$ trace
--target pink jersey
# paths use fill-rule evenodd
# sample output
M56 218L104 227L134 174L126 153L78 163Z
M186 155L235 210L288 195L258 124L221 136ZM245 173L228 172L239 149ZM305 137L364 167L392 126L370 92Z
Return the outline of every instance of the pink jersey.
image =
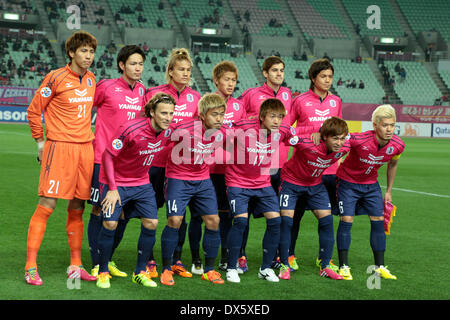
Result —
M265 83L262 86L248 89L242 93L242 94L239 98L244 105L247 113L247 117L254 117L259 118L259 113L260 107L263 101L272 98L276 98L282 102L286 110L286 116L283 121L282 124L286 126L290 126L290 119L292 99L292 94L289 88L285 87L280 87L277 93ZM279 163L280 169L287 160L289 152L289 148L282 143L276 153L279 155Z
M187 120L198 119L198 103L201 97L200 93L194 90L189 87L185 87L182 92L178 92L176 88L171 84L165 84L159 86L147 89L146 96L146 101L149 101L153 96L159 92L163 92L170 95L175 99L176 103L173 120L173 123L177 123L181 121ZM154 160L152 166L159 167L166 167L167 162L170 152L170 148L166 148L163 152L159 153L157 157Z
M383 164L395 157L400 155L404 150L405 146L403 142L398 136L394 135L392 139L383 147L379 149L379 145L375 131L371 130L363 133L351 133L349 141L351 149L349 154L343 163L339 167L337 173L338 178L345 180L352 183L363 184L371 184L377 182L378 170Z
M94 150L95 154L94 159L94 163L101 164L102 156L106 146L110 141L117 128L126 121L138 118L144 105L145 89L144 85L139 82L136 83L133 89L130 86L122 77L117 79L106 79L98 82L95 93L94 104L97 108L97 114L95 130Z
M281 174L281 179L290 183L303 186L312 186L320 184L322 181L322 175L326 169L335 163L350 150L350 146L348 142L345 143L339 152L333 152L329 153L324 141L322 141L316 146L309 138L301 138L294 148L295 148L296 152L287 162L282 169Z
M111 190L114 190L114 183L118 186L137 186L149 183L148 171L156 154L162 151L169 142L170 131L169 129L158 134L152 127L150 118L139 118L122 124L112 137L108 143L105 150L113 156L114 168L114 181L108 181L108 177L105 171L106 167L103 160L100 170L99 181L108 184Z
M224 125L228 125L242 119L246 119L246 112L243 105L241 101L230 96L227 100L227 107L224 119ZM210 173L215 174L225 174L225 164L211 164L210 169ZM225 163L226 159L230 156L224 149L223 156L223 163Z
M292 125L296 120L297 122L296 128L299 135L306 135L310 136L313 132L318 132L324 121L334 116L337 117L342 118L342 103L339 97L329 92L323 101L319 96L310 89L310 90L294 98L292 103L290 123ZM325 170L324 174L336 174L337 167L337 163L336 163Z
M210 130L206 131L201 121L191 120L187 120L170 127L174 129L171 134L171 139L173 146L167 162L166 170L165 174L167 178L171 178L183 180L205 180L210 178L209 165L213 163L215 151L221 148L224 144L224 136L226 133L226 127L224 126L219 130L212 131ZM212 132L214 133L208 136Z
M234 134L233 143L233 154L232 163L227 162L225 174L225 181L227 186L252 189L262 188L271 186L269 169L277 167L271 165L273 159L277 160L276 152L280 144L284 143L288 146L297 144L298 138L295 134L295 129L282 125L277 132L272 132L268 137L264 137L263 133L268 131L261 130L259 119L243 120L236 122L232 128Z

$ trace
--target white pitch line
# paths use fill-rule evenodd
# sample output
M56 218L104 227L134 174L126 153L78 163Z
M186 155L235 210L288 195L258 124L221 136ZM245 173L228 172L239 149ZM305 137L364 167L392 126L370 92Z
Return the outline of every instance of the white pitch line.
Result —
M450 196L449 195L445 195L430 193L418 191L406 189L392 187L394 188L391 189L395 190L412 193L414 193L426 195L437 197L446 198L450 198ZM386 188L386 186L382 186L380 187Z

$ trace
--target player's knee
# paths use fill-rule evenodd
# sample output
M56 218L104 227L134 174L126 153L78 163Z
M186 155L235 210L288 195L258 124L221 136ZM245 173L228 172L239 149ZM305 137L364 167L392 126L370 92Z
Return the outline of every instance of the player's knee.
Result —
M142 225L147 229L154 230L156 229L158 224L158 220L156 219L142 219Z
M218 230L219 226L220 219L218 215L217 214L215 215L207 215L203 216L206 228L210 229L211 230Z
M352 216L341 216L340 221L346 222L349 223L353 223L354 217Z
M369 216L369 219L372 221L384 221L384 216Z
M57 200L56 198L50 198L42 196L41 196L39 200L39 205L40 205L53 210L56 208Z
M106 229L111 230L115 230L117 228L118 222L116 221L103 221L103 225Z
M181 216L170 216L172 217L168 217L167 221L167 225L172 228L179 229L183 221L183 217Z
M92 209L91 214L98 216L100 216L101 212L101 207L97 206L92 206Z
M75 199L69 200L68 205L68 209L71 210L84 210L85 206L85 200L80 200L82 199L73 198Z

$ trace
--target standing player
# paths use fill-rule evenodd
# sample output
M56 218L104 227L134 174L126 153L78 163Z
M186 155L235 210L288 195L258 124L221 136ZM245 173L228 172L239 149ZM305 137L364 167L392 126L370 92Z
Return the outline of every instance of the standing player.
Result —
M91 195L91 199L87 202L92 204L92 210L88 226L88 233L89 247L91 255L93 268L91 274L97 277L99 266L99 261L97 239L102 226L101 208L99 199L100 197L100 188L99 179L100 165L104 150L119 126L125 122L139 117L139 114L144 104L145 92L145 87L139 81L143 71L145 59L145 54L139 46L133 45L127 45L120 50L117 57L117 71L123 75L119 78L115 79L106 79L99 81L96 88L94 104L97 108L97 116L95 132L94 149L94 172L92 180ZM122 217L118 222L115 235L115 239L111 256L121 240L128 220L126 220ZM127 274L119 270L113 261L109 261L109 271L112 276L126 277Z
M294 145L298 142L298 138L295 134L294 128L289 128L281 125L287 111L279 99L271 98L264 101L261 105L258 119L244 120L236 122L233 128L235 135L233 142L233 162L226 166L225 176L228 198L233 217L233 224L228 236L228 244L229 252L227 268L227 281L239 283L240 279L237 269L237 263L245 230L248 224L249 204L252 200L254 205L252 210L255 217L265 216L267 226L262 243L263 251L263 259L258 276L272 282L280 281L270 266L279 244L281 220L277 195L270 182L270 170L272 163L277 161L277 149L282 142L288 145Z
M78 278L89 281L96 280L82 267L81 256L81 251L83 232L83 223L82 216L84 209L84 201L90 198L90 182L92 178L94 154L92 143L94 136L91 129L91 115L96 83L94 74L87 70L93 62L97 43L97 39L87 32L79 31L72 34L65 42L65 49L70 62L64 67L50 72L46 76L27 110L27 114L32 136L37 142L38 152L38 159L41 164L41 169L38 192L39 196L39 202L29 224L27 243L27 261L25 267L25 281L32 285L42 285L42 281L38 273L36 258L46 229L47 221L57 204L57 199L68 199L67 233L70 250L70 264L67 275L71 278ZM41 117L44 112L46 138L45 142Z
M145 116L125 123L119 127L106 146L103 154L100 175L102 198L103 225L99 234L98 243L100 255L100 266L97 286L101 288L110 288L110 275L108 266L114 243L114 239L119 218L123 209L126 220L136 217L141 219L141 231L138 243L138 255L136 267L132 278L132 282L148 287L156 287L156 284L145 270L148 256L154 245L158 216L155 193L148 178L148 168L156 154L165 148L170 132L169 127L173 117L175 101L170 95L159 93L148 102L144 109ZM163 135L162 130L166 130Z
M262 86L254 88L247 89L239 98L245 106L246 112L249 119L254 118L258 119L261 103L268 98L276 98L282 102L286 111L286 116L283 120L283 125L288 127L290 124L290 118L292 99L292 94L289 88L281 86L284 81L285 63L280 57L274 56L270 56L264 60L262 67L264 77L266 81ZM290 148L281 143L277 151L278 161L273 161L273 166L271 169L271 183L276 193L278 193L280 182L280 171L284 164L287 160ZM245 246L243 246L239 263L244 272L248 270L245 255ZM245 243L248 236L248 230L246 230Z
M386 235L384 229L384 203L391 202L392 198L391 194L399 159L405 147L403 141L394 134L396 118L395 109L390 105L380 105L374 111L372 115L373 130L360 133L351 134L349 141L351 149L349 154L343 163L338 169L337 176L339 178L337 190L338 202L341 217L337 233L337 245L340 265L339 274L343 276L345 280L353 280L347 258L351 240L351 231L354 215L365 214L369 216L371 226L370 241L376 267L375 271L384 279L396 279L384 265L384 254L386 247ZM387 162L387 189L383 198L381 189L377 181L378 169Z
M173 121L177 123L184 121L195 119L198 117L198 105L201 95L190 87L191 82L192 62L188 50L184 48L174 48L171 53L167 63L165 77L167 84L147 89L146 98L147 101L158 92L163 92L172 96L176 102ZM170 148L167 148L156 156L149 171L150 180L155 190L158 208L161 208L165 202L164 191L165 174L167 161L170 154ZM179 243L174 253L172 271L183 277L192 277L191 273L187 271L181 261L182 247L184 243L187 225L184 219L179 229ZM152 277L157 277L156 263L151 252L147 266L147 270Z
M203 239L203 249L205 256L205 264L202 279L207 280L215 284L224 284L219 272L214 271L214 264L220 245L219 218L217 210L217 201L213 185L210 178L208 162L210 163L212 153L219 147L223 146L224 134L222 126L226 107L225 100L216 94L205 94L199 102L199 114L201 121L184 121L177 124L172 135L172 140L182 140L175 143L167 163L166 173L167 179L166 196L167 223L161 235L161 244L163 264L163 269L160 279L161 283L169 286L174 285L171 268L173 254L178 243L179 229L186 212L186 208L189 203L192 209L191 214L199 214L205 223L205 229Z
M322 173L349 151L349 146L344 144L348 131L348 127L345 121L336 117L332 117L324 122L320 130L321 142L316 146L311 139L305 138L301 139L295 147L295 153L282 169L281 177L282 181L280 188L281 227L280 250L281 265L279 277L286 280L290 279L289 254L289 249L293 216L297 201L301 197L306 198L306 207L313 212L318 220L319 248L319 258L321 262L320 276L341 280L341 276L331 269L330 264L334 243L333 218L331 214L331 206L328 194L322 179Z
M328 59L318 59L311 64L308 73L311 82L309 91L298 96L292 101L291 124L297 121L297 132L302 135L309 135L314 140L313 136L318 132L325 120L331 117L335 117L342 118L342 103L340 98L329 91L333 82L334 68ZM297 270L298 266L295 255L295 248L299 230L300 222L305 210L306 201L305 197L300 197L294 212L291 239L289 250L289 264L292 269ZM337 213L336 189L336 178L337 162L330 166L323 172L322 181L328 192L331 204L332 212ZM331 268L337 272L337 266L330 262ZM320 267L321 263L319 259L316 259L317 266Z

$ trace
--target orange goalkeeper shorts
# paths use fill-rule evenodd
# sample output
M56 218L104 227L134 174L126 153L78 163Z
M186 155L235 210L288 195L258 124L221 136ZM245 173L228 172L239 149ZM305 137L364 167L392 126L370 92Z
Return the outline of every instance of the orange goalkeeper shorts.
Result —
M47 140L44 147L41 166L38 194L46 197L70 200L76 198L82 200L88 200L90 197L91 181L93 173L94 161L94 154L92 142L84 143L73 143Z

